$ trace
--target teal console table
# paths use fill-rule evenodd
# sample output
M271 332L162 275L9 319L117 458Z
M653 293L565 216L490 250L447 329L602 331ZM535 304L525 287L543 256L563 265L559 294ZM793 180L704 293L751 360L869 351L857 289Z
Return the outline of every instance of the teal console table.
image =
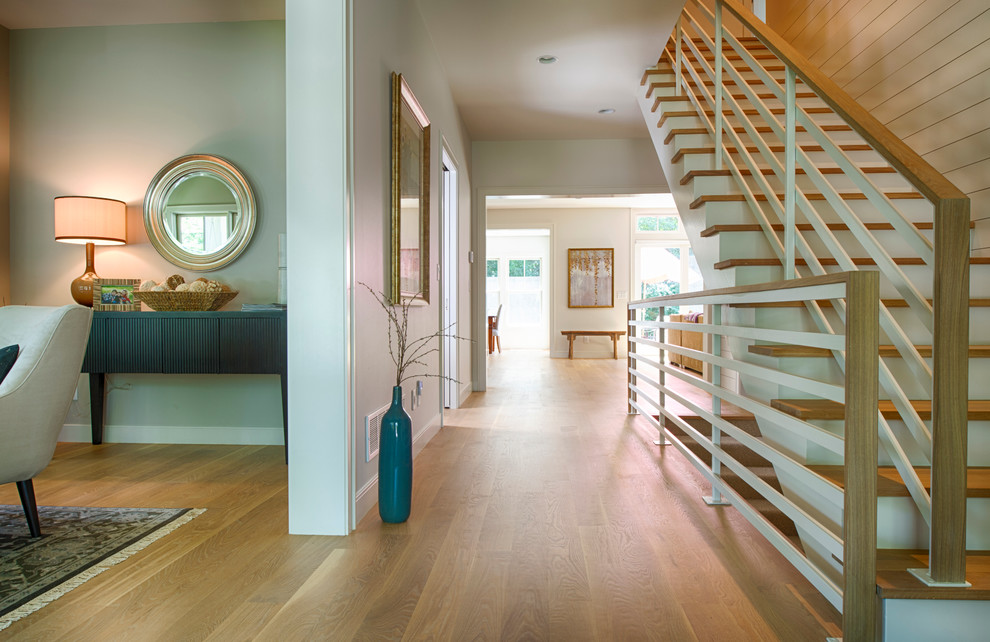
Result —
M123 312L95 311L93 318L90 337L82 367L82 373L89 373L91 410L92 444L101 444L103 439L106 381L106 374L119 373L198 374L276 374L280 376L284 442L287 456L288 437L287 422L287 354L286 311L228 312Z

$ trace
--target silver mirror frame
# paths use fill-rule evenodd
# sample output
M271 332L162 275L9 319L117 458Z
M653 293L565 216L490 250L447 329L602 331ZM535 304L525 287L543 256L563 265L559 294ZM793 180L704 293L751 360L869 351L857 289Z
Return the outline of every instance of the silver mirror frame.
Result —
M165 165L151 181L144 200L144 220L149 239L160 255L173 264L192 271L212 271L225 266L234 261L244 250L250 242L256 226L257 212L253 193L245 177L231 162L217 156L198 154L180 157ZM194 175L209 175L224 183L232 192L241 214L241 222L223 247L211 253L200 255L190 253L173 240L165 225L165 208L172 190L183 180Z

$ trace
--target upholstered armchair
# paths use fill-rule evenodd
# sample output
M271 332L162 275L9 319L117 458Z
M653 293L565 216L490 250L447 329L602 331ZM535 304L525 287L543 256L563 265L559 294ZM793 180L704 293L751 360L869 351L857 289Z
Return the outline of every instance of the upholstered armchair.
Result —
M0 348L13 345L19 346L18 354L9 371L0 383L0 442L0 483L16 483L32 537L40 537L40 526L32 481L50 462L80 375L80 370L89 336L92 313L90 309L75 305L60 307L0 306Z

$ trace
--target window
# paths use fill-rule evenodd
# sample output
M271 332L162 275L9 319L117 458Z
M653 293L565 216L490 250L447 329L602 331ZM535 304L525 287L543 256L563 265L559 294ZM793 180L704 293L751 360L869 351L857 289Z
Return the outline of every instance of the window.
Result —
M486 314L490 316L497 314L498 308L501 302L500 297L499 268L499 259L487 259L486 264Z
M637 216L636 231L641 232L674 232L679 231L680 223L679 218L675 216L647 215Z
M542 259L510 259L508 263L508 277L507 282L508 298L508 323L517 326L537 326L541 324L543 299L541 272L542 266Z

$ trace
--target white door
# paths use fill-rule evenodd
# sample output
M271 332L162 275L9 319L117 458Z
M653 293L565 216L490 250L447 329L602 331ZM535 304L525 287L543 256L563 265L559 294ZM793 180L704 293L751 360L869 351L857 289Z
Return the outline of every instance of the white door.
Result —
M458 405L457 373L458 343L454 337L458 335L457 314L457 236L458 232L457 185L457 169L444 147L441 154L442 165L442 305L442 326L445 330L442 349L442 374L446 378L442 380L443 407L455 409Z
M486 266L486 308L489 315L497 315L498 307L502 305L501 317L499 321L500 345L502 349L549 349L549 333L550 243L549 230L527 230L499 231L489 230L487 243L488 251Z

